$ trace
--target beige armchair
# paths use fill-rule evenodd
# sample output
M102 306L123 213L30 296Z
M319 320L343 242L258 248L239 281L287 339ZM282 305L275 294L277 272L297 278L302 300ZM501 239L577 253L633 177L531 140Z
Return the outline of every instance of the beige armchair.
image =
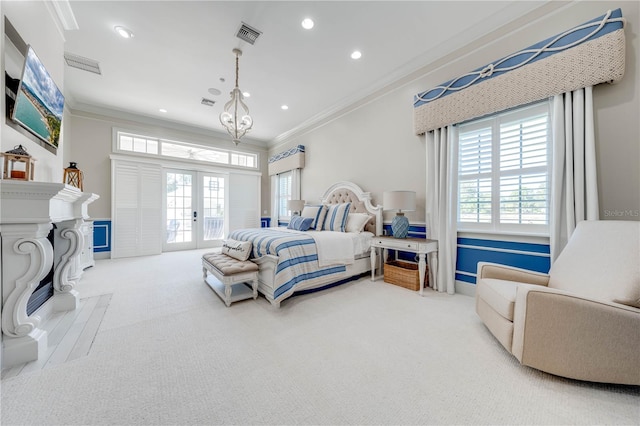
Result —
M579 223L565 248L553 264L548 275L505 266L480 262L477 270L476 311L487 327L503 346L523 364L549 373L574 379L597 382L640 385L640 221L584 221Z

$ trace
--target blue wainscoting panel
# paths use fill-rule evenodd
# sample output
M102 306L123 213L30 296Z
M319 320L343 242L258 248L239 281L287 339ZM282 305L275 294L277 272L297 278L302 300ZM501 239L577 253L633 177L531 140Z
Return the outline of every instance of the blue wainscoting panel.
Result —
M456 280L467 282L472 284L476 283L477 262L491 262L546 273L550 270L550 249L548 244L541 244L469 238L458 238L457 247Z
M111 240L111 220L94 220L93 242L94 246L94 252L110 252L111 250L110 244Z
M426 226L422 224L410 224L409 228L408 237L417 238L426 238ZM383 223L383 234L390 236L392 235L391 224L389 223Z

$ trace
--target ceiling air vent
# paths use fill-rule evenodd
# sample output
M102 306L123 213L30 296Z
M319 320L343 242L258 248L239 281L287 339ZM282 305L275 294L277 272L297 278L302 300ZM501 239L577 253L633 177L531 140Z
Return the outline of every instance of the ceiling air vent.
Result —
M243 22L242 22L240 27L236 35L239 38L253 45L258 38L262 33L262 32L250 26Z
M204 98L202 98L201 103L201 104L212 107L215 103L215 101L210 99Z
M101 71L99 65L97 61L67 52L65 52L64 55L65 60L68 66L82 70L94 73L101 75Z

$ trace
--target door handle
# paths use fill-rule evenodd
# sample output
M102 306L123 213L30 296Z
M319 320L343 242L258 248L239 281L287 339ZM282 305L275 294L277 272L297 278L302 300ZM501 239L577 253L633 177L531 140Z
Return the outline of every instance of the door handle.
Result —
M197 219L197 213L195 210L193 213L194 223Z

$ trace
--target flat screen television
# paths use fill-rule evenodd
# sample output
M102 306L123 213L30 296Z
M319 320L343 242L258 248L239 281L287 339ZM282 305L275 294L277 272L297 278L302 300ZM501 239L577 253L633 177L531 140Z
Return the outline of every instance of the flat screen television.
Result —
M12 119L40 139L58 149L64 106L64 96L58 88L48 72L38 58L31 46L29 45L12 114Z

